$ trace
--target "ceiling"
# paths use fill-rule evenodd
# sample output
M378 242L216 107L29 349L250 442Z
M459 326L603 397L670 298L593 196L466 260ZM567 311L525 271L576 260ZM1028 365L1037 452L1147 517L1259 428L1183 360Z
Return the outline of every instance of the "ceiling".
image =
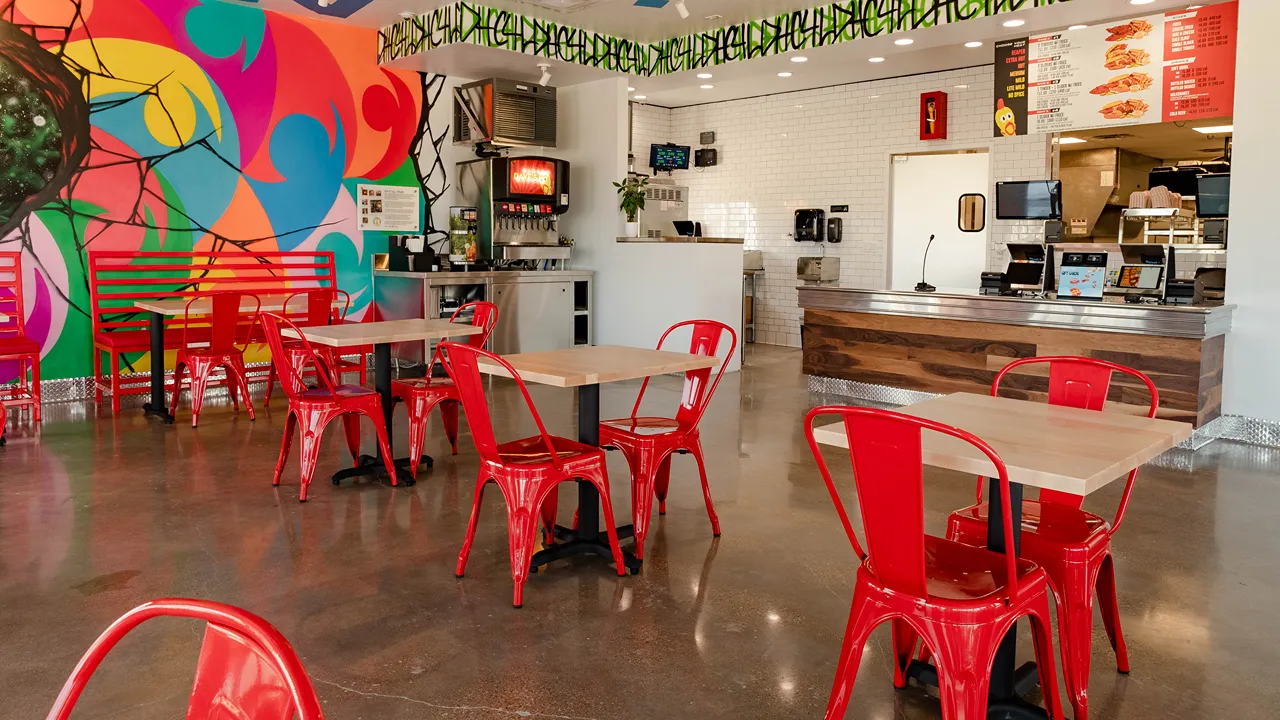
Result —
M1089 142L1062 146L1063 152L1103 147L1114 147L1167 161L1188 160L1209 160L1223 155L1225 134L1208 135L1195 131L1193 127L1208 127L1229 125L1233 122L1231 117L1180 123L1163 123L1069 133L1071 137L1084 139ZM1108 135L1126 135L1127 137L1104 139Z
M1118 18L1148 15L1186 7L1188 0L1160 0L1136 7L1123 0L1073 0L1041 8L1031 8L1016 14L962 21L918 31L857 40L805 51L808 63L792 63L789 54L726 64L707 70L714 78L700 79L695 71L631 80L644 102L670 108L988 64L994 60L993 41L1053 30L1073 24L1093 24ZM819 0L685 0L692 17L687 21L681 20L672 2L662 9L635 7L632 0L489 0L483 4L639 41L651 41L819 5ZM535 82L540 74L536 63L547 61L519 53L466 45L455 45L395 62L392 66L475 79L496 76ZM424 12L450 3L445 0L335 0L331 10L346 2L368 4L343 22L380 28L398 21L400 11ZM607 71L550 61L554 85L571 85L615 76ZM300 4L314 4L316 0L260 0L260 6L298 14ZM565 12L546 7L560 3L586 3L581 9ZM1013 17L1026 19L1027 24L1014 30L1001 24ZM916 41L906 48L893 44L906 36ZM985 44L974 50L963 46L972 40ZM885 57L885 62L869 63L869 57ZM703 18L714 13L724 17L713 21ZM777 77L778 72L792 72L789 78ZM700 89L702 84L713 84L713 89Z

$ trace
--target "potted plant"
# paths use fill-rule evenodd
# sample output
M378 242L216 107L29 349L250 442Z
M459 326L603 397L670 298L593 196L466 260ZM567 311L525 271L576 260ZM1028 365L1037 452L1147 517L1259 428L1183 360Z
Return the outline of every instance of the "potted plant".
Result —
M626 237L639 237L638 213L645 208L645 200L647 184L647 179L634 176L628 176L621 182L613 182L619 196L619 208L626 216Z

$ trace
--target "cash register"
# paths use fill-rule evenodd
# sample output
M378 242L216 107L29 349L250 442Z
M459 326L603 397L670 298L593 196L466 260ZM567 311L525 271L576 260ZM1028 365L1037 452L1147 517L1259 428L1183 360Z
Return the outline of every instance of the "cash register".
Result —
M1037 243L1010 243L1005 246L1010 254L1011 259L1004 273L982 272L980 293L986 295L1005 295L1014 296L1029 292L1039 292L1044 289L1046 261L1048 254L1045 246Z

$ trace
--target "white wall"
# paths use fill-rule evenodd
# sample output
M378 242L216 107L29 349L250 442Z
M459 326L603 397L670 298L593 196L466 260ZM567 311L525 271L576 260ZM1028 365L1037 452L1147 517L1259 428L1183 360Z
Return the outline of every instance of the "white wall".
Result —
M1280 268L1280 231L1277 227L1274 176L1275 167L1280 166L1280 144L1273 119L1280 115L1280 98L1275 89L1274 28L1280 27L1280 3L1275 0L1240 0L1237 60L1230 230L1230 258L1226 302L1236 304L1232 333L1228 334L1223 412L1280 422L1280 301L1277 297L1276 271Z
M645 171L648 143L668 140L697 147L699 131L717 131L718 167L675 173L675 182L691 187L690 219L702 220L707 234L745 237L747 249L764 250L766 270L758 303L758 341L799 347L801 316L797 303L796 257L819 253L811 246L801 246L790 239L795 208L849 204L851 212L844 215L845 243L827 246L827 254L841 257L844 286L887 288L889 223L890 155L986 147L991 152L992 180L1049 179L1054 168L1055 148L1048 136L992 139L993 76L990 66L905 77L668 110L637 105L633 146L639 160L637 169ZM919 94L937 90L949 92L949 140L926 142L918 140ZM990 220L988 269L1002 269L1007 262L1004 243L1042 238L1042 223ZM664 139L660 130L665 114L670 114L670 131Z

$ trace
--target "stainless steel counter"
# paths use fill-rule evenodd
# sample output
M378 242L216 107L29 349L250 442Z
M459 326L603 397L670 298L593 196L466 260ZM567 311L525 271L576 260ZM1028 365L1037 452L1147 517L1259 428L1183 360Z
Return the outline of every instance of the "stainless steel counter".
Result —
M426 273L395 271L374 271L374 277L403 278L423 281L433 285L444 285L480 283L492 280L515 281L539 281L548 282L592 278L593 272L588 270L500 271L486 271L464 272L458 271Z
M1234 305L1214 306L1167 306L1130 304L1109 301L1097 302L1050 299L1037 299L982 295L975 291L958 291L923 293L908 291L872 290L831 287L799 286L798 291L800 308L1006 324L1010 325L1198 339L1204 340L1226 334L1230 331Z
M727 244L742 245L746 241L742 238L704 237L674 236L664 236L662 237L617 237L616 241L620 243L681 244Z

